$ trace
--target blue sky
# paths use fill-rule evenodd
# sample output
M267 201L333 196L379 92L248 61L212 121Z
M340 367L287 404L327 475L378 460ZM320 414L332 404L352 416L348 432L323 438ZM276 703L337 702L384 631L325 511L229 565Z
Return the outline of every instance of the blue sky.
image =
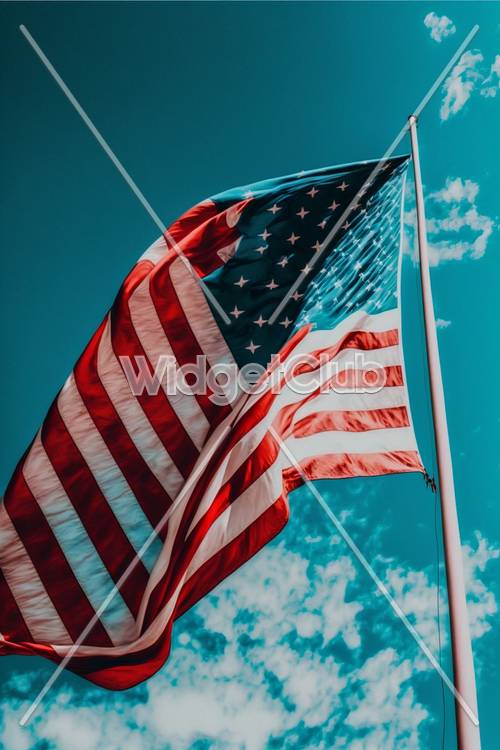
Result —
M130 266L157 235L157 230L17 31L24 22L81 101L165 223L202 198L236 185L301 170L380 156L467 32L476 22L482 27L470 50L421 118L420 139L433 267L432 274L468 586L484 749L496 747L500 637L495 621L499 592L500 514L498 507L500 401L494 380L499 369L497 296L500 243L498 231L500 20L498 3L465 3L5 4L1 7L3 125L1 206L3 337L2 400L3 448L0 467L3 485ZM435 674L304 490L291 495L291 522L277 540L177 623L172 659L150 683L119 695L94 689L69 674L61 678L28 730L17 728L18 716L52 670L42 659L2 659L0 744L8 750L86 748L311 748L409 750L439 747L445 722L445 747L455 748L453 706ZM321 490L427 642L437 650L436 571L443 554L440 541L436 545L434 500L418 475L321 483ZM434 472L416 266L413 261L413 198L410 184L407 199L403 300L405 357L416 430L423 459ZM441 588L443 666L450 671L445 588Z

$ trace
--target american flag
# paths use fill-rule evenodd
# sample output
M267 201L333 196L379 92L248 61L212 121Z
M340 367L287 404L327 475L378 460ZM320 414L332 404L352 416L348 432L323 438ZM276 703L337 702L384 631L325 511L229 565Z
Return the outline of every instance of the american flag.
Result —
M70 653L69 669L106 688L129 688L157 672L169 655L173 622L229 574L243 564L283 528L288 518L288 493L308 479L344 478L423 470L413 432L404 375L399 300L401 213L407 157L392 158L368 185L326 250L322 244L336 221L367 180L375 165L367 162L312 171L252 184L221 193L186 212L139 260L125 280L112 307L81 356L12 477L0 508L0 654L39 654L59 663ZM205 368L259 366L262 373L255 391L216 399L217 387L200 392L192 386L173 393L164 379L155 378L161 358L168 355L180 368L203 360ZM159 387L135 392L130 381L130 363L139 372ZM367 371L384 375L379 388L334 387L347 382L358 387ZM232 321L228 326L192 275L193 268ZM303 279L272 326L272 313L302 273ZM368 370L356 364L361 356L370 361ZM288 366L294 361L293 384Z

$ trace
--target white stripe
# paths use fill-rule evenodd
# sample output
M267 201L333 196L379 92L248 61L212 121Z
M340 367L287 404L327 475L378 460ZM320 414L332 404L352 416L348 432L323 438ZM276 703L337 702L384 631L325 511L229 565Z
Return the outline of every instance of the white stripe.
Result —
M367 411L375 409L385 409L406 406L408 401L406 386L385 387L376 393L340 393L330 392L321 394L307 402L298 409L294 417L294 422L298 421L308 414L318 411Z
M63 553L95 612L98 610L114 584L97 551L55 472L38 433L23 466L23 473L26 483L47 520ZM112 641L118 643L131 640L136 635L135 622L121 595L117 595L110 606L102 614L100 619Z
M165 257L169 250L164 236L162 234L140 257L138 261L139 262L146 260L151 262L156 265L157 263Z
M377 453L384 453L398 451L410 451L417 450L413 430L408 427L399 427L357 432L327 431L304 437L289 437L284 441L298 462L307 457L320 456L327 454L346 453L360 454Z
M34 642L47 643L54 641L61 644L71 644L72 640L57 612L10 519L2 502L0 508L0 564L3 574L21 612Z
M114 460L106 444L94 424L78 391L73 375L70 375L58 397L58 408L67 429L94 477L101 491L133 547L138 552L151 533L152 526L137 501L120 469ZM148 549L143 559L144 566L151 571L161 549L161 541L157 538Z
M215 319L202 290L194 281L181 259L176 258L170 266L170 275L180 304L202 351L206 356L211 366L222 363L232 365L236 367L236 363Z
M176 361L176 358L160 321L150 293L150 280L148 275L139 285L130 296L129 307L132 321L137 335L146 354L154 369L156 370L160 356L169 357ZM199 451L202 447L209 429L209 423L196 398L193 394L187 395L178 392L174 395L169 395L165 382L161 382L168 400L184 428ZM194 284L201 294L205 298L198 285Z
M183 484L184 480L176 465L166 450L143 410L139 402L132 393L122 369L114 353L111 340L111 322L109 317L98 348L97 367L99 377L123 425L145 462L162 486L172 499L176 496Z
M201 543L190 564L187 579L191 578L203 564L231 542L247 528L253 524L258 517L274 504L283 491L282 469L284 462L281 453L273 465L251 485L238 496L213 523Z

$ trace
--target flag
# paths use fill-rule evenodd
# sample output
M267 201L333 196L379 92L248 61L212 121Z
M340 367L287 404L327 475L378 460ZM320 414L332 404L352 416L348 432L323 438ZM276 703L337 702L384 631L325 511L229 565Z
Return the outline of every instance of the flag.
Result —
M129 688L157 672L169 655L173 621L280 532L288 518L288 493L306 480L368 476L423 470L413 431L404 374L400 313L401 213L407 157L388 159L376 177L368 180L375 164L367 162L300 173L229 190L191 208L141 257L126 278L114 302L53 403L37 435L16 468L0 507L0 654L39 654L58 663L72 653L68 668L99 685L113 689ZM328 246L324 241L356 195L356 201ZM272 325L273 312L286 297L286 304Z

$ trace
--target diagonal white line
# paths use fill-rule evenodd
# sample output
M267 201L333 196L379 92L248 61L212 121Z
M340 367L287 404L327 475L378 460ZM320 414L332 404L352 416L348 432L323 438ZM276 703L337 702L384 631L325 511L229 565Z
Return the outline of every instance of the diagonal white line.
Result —
M374 582L378 589L387 601L397 616L403 623L421 650L474 724L479 726L479 720L475 714L444 671L435 657L409 620L399 605L392 596L383 582L377 574L338 518L331 509L315 485L306 475L301 466L291 451L274 428L270 426L269 431L272 435L292 466L298 471L304 483L343 539L353 554Z
M170 244L172 248L181 259L193 278L200 286L202 290L219 314L226 325L231 325L231 320L213 294L196 272L189 260L185 255L137 185L92 121L38 44L24 25L20 25L19 29L55 81L118 171L151 218Z
M367 187L371 185L383 168L386 160L391 156L408 131L409 127L409 121L407 121L400 131L350 202L321 244L320 249L307 264L308 270L301 273L268 319L268 325L273 325L277 318L285 308L292 296L298 289L306 277L326 251L342 225L349 215L353 206L360 200ZM478 31L480 26L475 25L469 33L414 111L414 117L418 116L444 80L453 66L459 58Z

